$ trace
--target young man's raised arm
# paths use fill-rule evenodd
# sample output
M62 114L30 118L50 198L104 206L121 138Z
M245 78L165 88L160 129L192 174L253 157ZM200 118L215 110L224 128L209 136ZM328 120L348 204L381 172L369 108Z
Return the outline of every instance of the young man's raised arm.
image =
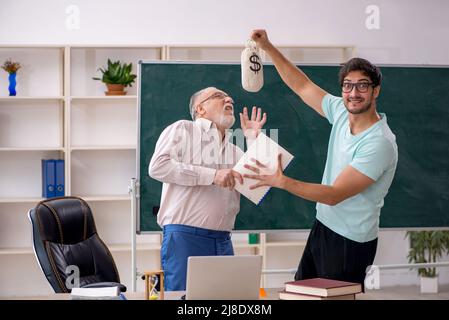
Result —
M265 30L254 30L251 37L257 44L261 48L270 56L275 66L283 81L308 105L321 115L325 116L321 105L323 97L328 93L314 83L299 69L288 60L269 40Z

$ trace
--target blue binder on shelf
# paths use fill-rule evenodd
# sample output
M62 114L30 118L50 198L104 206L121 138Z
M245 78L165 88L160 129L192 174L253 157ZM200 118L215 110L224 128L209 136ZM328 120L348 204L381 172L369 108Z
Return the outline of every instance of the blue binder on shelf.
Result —
M41 164L42 162L42 197L45 198L51 198L56 196L55 185L56 181L55 177L56 169L56 164L55 160L51 159L42 159Z
M56 160L55 161L55 196L60 197L65 195L65 184L64 180L65 175L64 166L64 160L60 159Z

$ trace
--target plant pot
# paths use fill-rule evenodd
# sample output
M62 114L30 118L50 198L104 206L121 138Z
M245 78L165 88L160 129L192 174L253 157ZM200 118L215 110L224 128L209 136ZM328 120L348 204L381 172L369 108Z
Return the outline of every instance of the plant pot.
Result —
M108 91L105 92L106 95L126 95L126 93L124 90L124 85L118 84L106 84Z
M434 277L426 277L422 276L420 277L421 287L421 293L438 293L438 276Z

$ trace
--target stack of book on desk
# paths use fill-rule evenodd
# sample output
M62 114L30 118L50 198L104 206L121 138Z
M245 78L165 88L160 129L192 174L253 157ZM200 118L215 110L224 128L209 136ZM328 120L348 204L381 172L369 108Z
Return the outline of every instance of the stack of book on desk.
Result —
M119 288L116 286L113 287L105 287L83 288L72 288L71 295L71 300L127 300L120 292Z
M285 289L279 293L279 298L282 300L355 300L355 295L363 290L362 289L361 285L362 284L321 278L315 278L303 280L293 281L285 283Z

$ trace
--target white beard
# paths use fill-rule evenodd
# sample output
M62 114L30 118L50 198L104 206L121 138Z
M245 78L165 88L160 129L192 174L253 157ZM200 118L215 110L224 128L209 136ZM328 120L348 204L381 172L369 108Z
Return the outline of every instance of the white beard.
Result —
M227 116L221 116L216 123L216 125L222 128L228 129L232 127L234 125L235 121L235 116L225 115Z

